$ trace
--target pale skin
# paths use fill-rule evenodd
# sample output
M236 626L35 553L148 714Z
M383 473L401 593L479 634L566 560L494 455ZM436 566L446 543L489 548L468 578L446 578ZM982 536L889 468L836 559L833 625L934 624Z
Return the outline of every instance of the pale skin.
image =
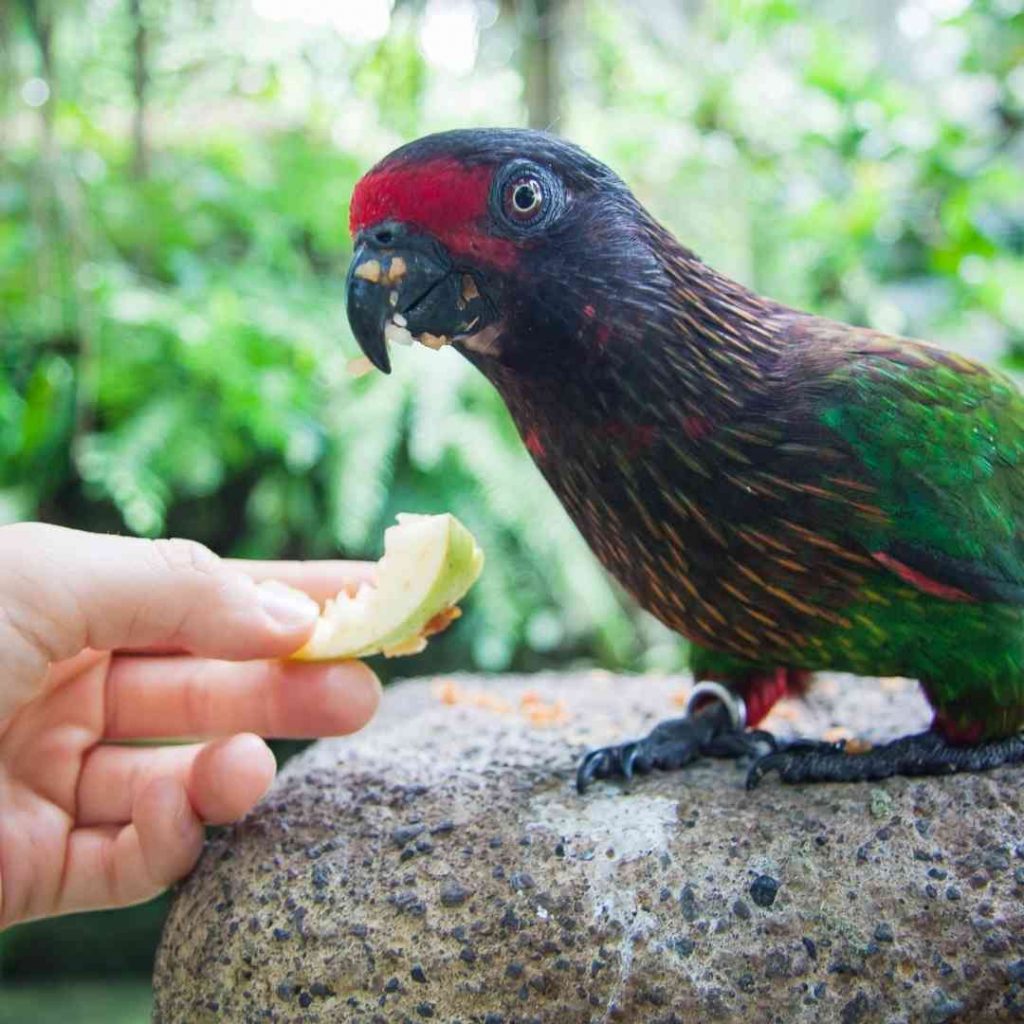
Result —
M311 737L352 733L367 722L377 707L381 687L371 671L359 662L322 665L280 661L309 639L322 600L371 577L372 565L352 562L243 562L223 560L198 544L94 535L38 524L0 526L0 928L35 918L146 901L189 872L201 852L204 825L237 821L255 805L273 780L276 761L261 737ZM188 744L126 745L124 741L189 737Z

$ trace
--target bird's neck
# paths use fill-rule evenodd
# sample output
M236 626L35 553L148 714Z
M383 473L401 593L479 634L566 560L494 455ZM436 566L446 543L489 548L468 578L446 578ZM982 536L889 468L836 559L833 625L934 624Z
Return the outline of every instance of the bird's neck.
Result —
M503 396L523 434L543 428L625 438L668 427L696 435L762 400L779 362L779 320L786 310L711 269L654 222L644 227L650 236L639 265L609 268L605 278L588 271L587 279L603 281L598 293L572 281L563 284L569 299L555 313L526 323L512 319L505 328L529 338L511 337L510 357L473 359Z

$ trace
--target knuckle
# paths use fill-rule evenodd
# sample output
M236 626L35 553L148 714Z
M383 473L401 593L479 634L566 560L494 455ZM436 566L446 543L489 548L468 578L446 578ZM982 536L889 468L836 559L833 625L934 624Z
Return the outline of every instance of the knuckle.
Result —
M198 542L182 538L157 539L150 543L153 556L161 567L175 574L196 574L204 576L213 576L220 570L221 560L210 549Z
M231 591L231 573L225 569L220 558L201 543L181 538L148 541L151 561L164 583L158 588L162 594L157 602L166 601L166 608L155 612L159 616L170 615L173 609L174 622L165 622L164 634L175 639L190 633L216 609L222 608Z

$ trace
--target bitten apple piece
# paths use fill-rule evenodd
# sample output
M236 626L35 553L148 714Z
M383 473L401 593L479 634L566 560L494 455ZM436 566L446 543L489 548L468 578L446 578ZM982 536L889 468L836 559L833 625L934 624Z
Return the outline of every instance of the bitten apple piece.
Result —
M402 513L384 535L384 554L377 564L377 584L363 584L353 596L343 592L327 602L310 641L292 657L299 660L338 660L382 654L389 657L414 654L424 650L429 636L446 628L459 614L456 605L479 577L485 556L470 532L452 514L424 515Z

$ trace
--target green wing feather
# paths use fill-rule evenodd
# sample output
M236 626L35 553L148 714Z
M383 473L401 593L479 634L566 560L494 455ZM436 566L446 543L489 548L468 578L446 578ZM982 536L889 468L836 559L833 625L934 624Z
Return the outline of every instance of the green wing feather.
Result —
M828 396L820 414L821 423L847 441L876 492L875 499L890 521L873 526L858 522L856 540L871 552L887 555L933 581L959 589L974 598L1024 604L1024 411L1024 399L1010 379L961 357L924 344L825 324L819 331L809 331L811 344L839 346L844 358L829 374Z

